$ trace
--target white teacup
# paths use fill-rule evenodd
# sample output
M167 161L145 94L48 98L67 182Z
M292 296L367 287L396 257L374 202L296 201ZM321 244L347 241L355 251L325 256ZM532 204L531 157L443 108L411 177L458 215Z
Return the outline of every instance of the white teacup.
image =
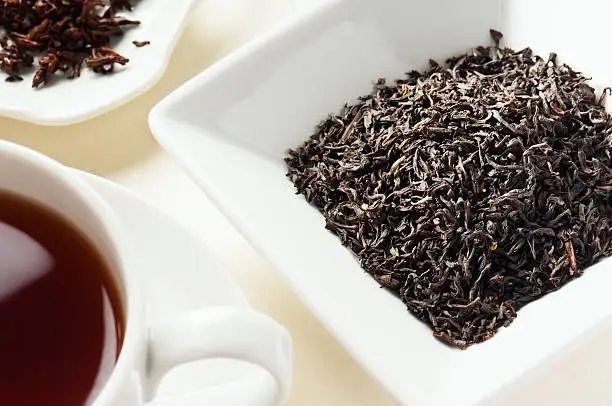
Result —
M235 406L261 403L255 396L262 391L252 385L239 386L229 390L218 387L206 388L175 401L153 400L156 388L161 379L170 369L181 364L209 358L233 358L256 364L269 372L277 381L277 394L274 404L282 404L288 393L291 380L291 340L287 331L272 319L256 311L227 307L208 307L179 315L161 324L150 326L145 323L144 303L133 267L136 263L130 244L120 222L110 207L86 184L80 180L72 170L41 154L9 142L0 141L0 189L8 190L49 207L70 220L85 234L105 258L122 290L126 317L124 341L119 358L109 379L99 384L90 397L89 406L179 405L184 406ZM253 397L244 391L253 391Z

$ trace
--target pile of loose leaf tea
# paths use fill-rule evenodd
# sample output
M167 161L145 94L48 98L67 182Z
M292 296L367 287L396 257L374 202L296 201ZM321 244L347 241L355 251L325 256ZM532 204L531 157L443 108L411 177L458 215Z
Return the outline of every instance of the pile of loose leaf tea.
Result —
M120 10L132 10L131 0L0 0L0 26L3 32L0 38L0 68L7 76L7 81L21 81L23 72L34 68L36 72L32 84L33 88L48 85L56 73L63 73L66 78L72 79L80 76L83 64L100 74L112 73L116 64L125 65L130 60L110 49L111 38L123 35L124 29L141 23L116 15Z
M612 120L602 105L603 94L598 98L584 76L564 64L557 64L555 53L543 60L528 48L520 51L500 47L501 33L491 30L495 46L477 48L439 64L432 60L426 73L412 72L391 86L379 79L373 93L345 106L341 113L328 116L305 143L288 153L288 176L300 193L325 216L326 225L359 259L362 267L383 286L397 292L412 313L431 326L436 338L460 348L491 338L500 327L509 325L523 306L559 288L580 275L585 268L612 254L610 191L612 187Z

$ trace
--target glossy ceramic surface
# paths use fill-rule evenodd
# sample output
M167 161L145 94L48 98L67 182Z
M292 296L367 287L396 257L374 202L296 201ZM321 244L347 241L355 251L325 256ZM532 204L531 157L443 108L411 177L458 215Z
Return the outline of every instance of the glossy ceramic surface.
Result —
M141 285L145 304L146 324L155 325L179 314L205 308L231 307L249 309L248 304L242 293L231 279L224 265L218 261L200 241L177 225L174 221L150 206L125 189L110 182L92 175L77 171L78 176L86 182L109 204L129 233L129 239L134 242L134 249L140 253L136 276ZM228 399L233 399L230 404L249 406L269 406L274 404L278 389L276 381L269 373L251 364L229 359L197 361L177 368L163 379L157 392L157 397L152 406L169 404L176 405L199 404L202 388L208 388L207 401L217 405L227 404Z
M353 355L401 404L416 406L462 406L515 404L523 388L540 381L540 398L558 405L607 404L612 394L599 377L612 376L612 369L604 360L590 355L610 350L601 347L601 338L610 329L612 276L610 259L590 269L584 277L521 310L516 322L489 341L463 351L452 349L433 339L429 328L412 317L398 299L384 290L361 270L357 261L324 226L324 218L297 195L285 175L284 156L288 148L297 146L330 111L338 111L346 101L369 92L377 77L398 78L411 69L425 68L429 58L440 60L490 41L489 28L503 30L508 45L518 48L529 45L545 56L553 50L577 68L596 75L594 84L612 83L608 52L593 51L606 48L605 36L591 35L612 6L591 0L577 4L569 1L481 0L419 2L408 0L335 0L250 43L200 74L161 102L150 115L150 124L156 138L171 153L251 243L277 268L289 285ZM542 383L545 376L558 376L556 381ZM576 360L589 357L589 365Z
M0 75L0 115L41 125L64 125L77 123L100 115L129 101L153 86L164 72L177 40L182 32L190 11L200 0L148 0L138 1L132 12L123 12L119 14L129 18L139 20L143 23L138 27L127 30L125 36L120 39L114 49L131 60L125 67L118 66L114 75L96 75L84 67L80 78L76 80L59 80L47 87L35 90L31 88L32 74L24 75L24 82L4 83L4 75ZM139 41L150 40L152 45L138 48L131 43L135 40Z

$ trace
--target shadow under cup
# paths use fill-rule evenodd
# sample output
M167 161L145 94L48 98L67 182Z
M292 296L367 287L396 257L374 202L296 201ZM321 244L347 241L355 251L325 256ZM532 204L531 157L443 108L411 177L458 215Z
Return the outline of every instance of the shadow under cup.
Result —
M43 405L84 406L93 403L115 368L124 339L126 323L126 310L119 257L109 233L102 223L103 218L90 203L86 194L79 192L78 184L69 181L69 170L50 160L30 151L0 143L0 405L37 406Z

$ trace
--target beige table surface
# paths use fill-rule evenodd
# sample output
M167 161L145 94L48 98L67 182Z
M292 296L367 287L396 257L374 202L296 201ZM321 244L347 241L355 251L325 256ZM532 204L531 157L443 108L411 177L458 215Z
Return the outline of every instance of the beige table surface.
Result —
M288 406L348 405L353 406L385 406L394 404L390 397L367 375L256 253L152 138L147 123L148 111L163 97L186 80L253 37L322 0L207 0L194 12L164 77L152 90L130 103L108 114L81 124L58 128L46 128L1 118L2 137L40 151L66 164L107 178L127 187L192 230L224 260L253 307L274 317L289 329L293 337L295 354L294 387Z

